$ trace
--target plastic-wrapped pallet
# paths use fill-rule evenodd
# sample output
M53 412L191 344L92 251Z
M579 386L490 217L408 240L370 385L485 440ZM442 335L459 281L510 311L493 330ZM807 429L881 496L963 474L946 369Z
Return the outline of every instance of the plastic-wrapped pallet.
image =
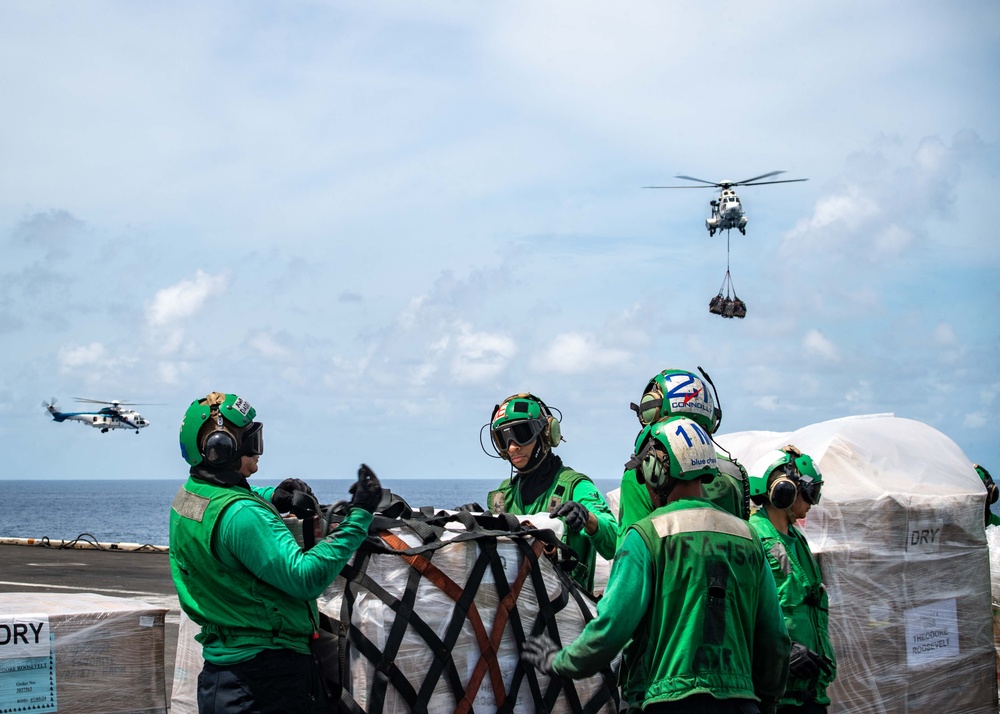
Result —
M812 425L790 433L746 432L716 437L745 464L770 450L792 443L816 459L824 478L823 498L801 526L821 566L830 601L830 636L839 661L837 678L830 688L831 713L960 712L990 714L997 712L996 666L990 596L990 566L983 520L985 491L968 458L951 439L926 424L889 415L844 418Z
M0 692L0 712L70 712L77 714L166 714L167 708L164 674L164 625L167 609L136 600L86 593L0 593Z
M986 530L990 556L991 584L992 611L993 617L993 630L994 644L997 656L997 677L998 691L1000 691L1000 526L989 526Z
M334 621L350 624L342 638L345 698L349 709L373 714L493 712L524 714L535 711L615 713L618 701L611 672L573 683L541 675L520 661L520 648L525 636L545 631L564 644L574 640L594 613L594 601L542 553L546 548L563 548L551 530L523 527L511 516L452 514L424 521L375 518L368 540L320 600L320 609Z

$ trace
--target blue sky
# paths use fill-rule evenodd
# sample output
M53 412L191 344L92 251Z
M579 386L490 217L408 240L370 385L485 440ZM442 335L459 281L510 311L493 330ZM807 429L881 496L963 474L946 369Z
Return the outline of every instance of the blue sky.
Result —
M266 434L260 478L350 478L363 460L385 478L503 478L508 468L481 453L478 434L495 404L512 392L532 391L563 412L564 461L596 478L617 478L639 427L630 408L650 376L666 367L708 370L720 391L724 431L786 431L845 415L889 412L926 422L950 437L975 461L1000 470L1000 339L997 224L1000 7L994 2L832 3L497 3L60 3L8 1L0 9L0 246L0 438L8 447L3 478L183 478L176 433L187 403L213 390L238 392L257 408ZM645 184L678 184L675 175L738 180L777 169L809 182L740 189L750 221L746 236L731 235L730 268L748 318L724 321L706 309L727 271L726 237L704 231L711 190L647 191ZM67 411L76 397L156 403L141 410L153 424L138 435L50 422L40 403L55 396Z

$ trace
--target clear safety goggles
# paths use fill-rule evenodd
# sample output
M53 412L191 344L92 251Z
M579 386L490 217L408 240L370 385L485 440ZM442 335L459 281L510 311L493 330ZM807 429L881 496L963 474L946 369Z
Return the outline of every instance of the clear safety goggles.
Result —
M508 449L511 442L523 447L535 440L544 428L544 420L534 419L536 420L522 420L506 424L492 430L493 437L499 448L503 450Z

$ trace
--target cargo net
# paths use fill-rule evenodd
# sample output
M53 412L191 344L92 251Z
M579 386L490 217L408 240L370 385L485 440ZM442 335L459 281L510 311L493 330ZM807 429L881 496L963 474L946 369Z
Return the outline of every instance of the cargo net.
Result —
M727 269L722 285L718 294L709 301L709 310L712 314L716 314L726 318L745 318L747 310L746 305L742 300L737 297L732 281L730 271Z
M525 637L546 632L560 645L571 643L594 616L596 602L566 574L577 564L576 554L557 539L552 531L523 525L511 514L425 513L404 518L375 517L364 545L320 599L321 617L330 631L339 633L339 711L355 714L476 714L484 712L527 714L537 711L588 714L617 712L619 700L615 676L610 668L596 676L575 681L545 676L519 658Z

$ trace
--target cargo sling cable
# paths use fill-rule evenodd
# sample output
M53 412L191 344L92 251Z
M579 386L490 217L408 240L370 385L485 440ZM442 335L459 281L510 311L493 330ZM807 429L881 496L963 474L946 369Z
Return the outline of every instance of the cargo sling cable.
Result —
M404 513L410 517L392 518L377 515L354 561L341 571L346 583L339 620L328 617L324 627L339 635L339 683L347 682L349 647L354 647L376 670L364 710L345 686L339 693L342 706L353 714L381 714L390 684L414 712L428 712L431 707L430 697L443 676L456 702L454 714L471 714L475 697L487 675L493 690L498 714L511 714L525 682L538 711L550 711L562 693L574 714L594 714L610 704L617 709L618 699L615 677L609 669L601 673L602 687L586 702L582 702L574 684L554 677L543 692L536 671L518 661L507 691L497 654L508 623L519 649L526 636L546 631L558 639L555 614L575 602L584 622L592 618L592 601L566 573L577 564L576 555L549 530L523 527L512 514L474 516L470 513L431 513L428 508L418 514ZM362 590L381 600L395 615L381 650L352 621L353 606ZM394 662L407 629L421 636L435 657L417 689ZM432 562L433 555L444 546L474 540L479 553L463 588ZM416 594L422 577L454 602L447 628L441 638L417 611ZM373 555L397 555L409 565L406 590L397 599L366 573ZM473 628L480 653L465 686L452 653L467 622ZM499 602L488 633L474 598L488 570L491 574ZM561 584L558 596L550 602L539 564L544 552L556 554L561 562L554 570ZM515 544L522 558L513 582L509 581L496 545L500 537ZM533 622L525 623L516 605L524 587L534 587L539 609ZM412 547L391 531L404 526L415 532L423 544ZM446 523L460 523L466 530L447 540L443 539Z

